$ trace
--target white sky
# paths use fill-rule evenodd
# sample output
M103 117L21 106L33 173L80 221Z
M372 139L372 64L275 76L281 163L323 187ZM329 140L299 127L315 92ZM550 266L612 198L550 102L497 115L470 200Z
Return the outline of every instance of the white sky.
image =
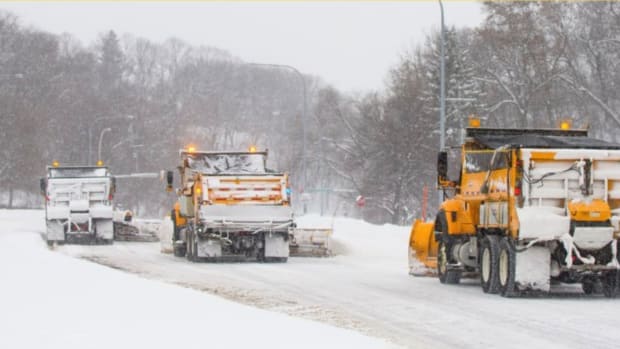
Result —
M111 29L121 35L127 33L161 42L170 37L176 37L194 45L207 45L230 51L233 55L246 61L292 65L304 73L318 75L338 88L350 91L382 88L388 71L398 60L399 54L423 42L425 34L440 27L440 10L437 2L260 2L248 2L13 2L0 2L0 9L8 10L18 15L24 24L55 33L70 33L88 45L101 33ZM474 26L482 22L481 4L473 2L444 2L446 25Z

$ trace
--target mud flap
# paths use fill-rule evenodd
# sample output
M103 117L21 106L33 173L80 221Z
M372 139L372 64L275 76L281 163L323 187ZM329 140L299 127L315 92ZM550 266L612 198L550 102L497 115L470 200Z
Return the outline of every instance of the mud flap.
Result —
M211 239L199 239L197 243L197 257L203 258L204 257L222 257L222 249L221 242L217 240Z
M113 240L114 235L113 220L111 219L95 219L94 222L96 234L97 239L105 240L109 240L109 241Z
M58 220L46 220L46 241L65 241L64 232L64 225L62 221Z
M266 233L265 236L265 250L264 257L280 257L285 258L289 256L289 243L283 235L274 233Z
M516 254L515 283L520 290L537 290L547 292L550 290L550 275L551 263L550 252L547 247L534 246Z
M174 231L174 223L168 219L164 219L160 225L157 232L157 236L159 237L160 243L160 253L173 253L173 247L172 242Z

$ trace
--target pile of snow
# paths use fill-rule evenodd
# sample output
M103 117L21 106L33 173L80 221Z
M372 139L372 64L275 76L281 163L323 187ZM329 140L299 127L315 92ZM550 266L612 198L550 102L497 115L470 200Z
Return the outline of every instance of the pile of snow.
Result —
M238 304L207 294L173 285L152 281L48 250L38 233L44 230L44 219L42 211L0 211L0 336L3 346L9 348L127 348L131 347L155 349L159 348L252 347L283 348L375 348L390 347L388 343L350 331ZM358 232L363 239L365 233Z
M334 254L355 257L374 259L378 259L382 261L395 261L401 265L401 268L406 265L410 227L387 224L381 225L375 225L356 219L341 217L335 217L312 215L306 215L295 219L299 228L333 228L332 243L335 249Z

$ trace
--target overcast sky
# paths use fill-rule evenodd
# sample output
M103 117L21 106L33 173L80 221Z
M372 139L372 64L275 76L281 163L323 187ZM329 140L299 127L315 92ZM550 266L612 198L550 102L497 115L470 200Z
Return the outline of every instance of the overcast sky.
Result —
M55 33L70 33L86 44L92 43L102 32L112 29L121 35L127 33L161 42L170 37L176 37L195 45L207 45L221 48L246 61L292 65L304 73L318 75L338 88L350 91L358 91L382 88L388 69L397 62L399 55L423 41L425 34L440 27L440 10L437 2L316 2L255 2L61 2L57 3L41 2L25 3L1 2L0 8L16 13L24 24ZM474 26L482 22L481 4L473 2L445 2L446 25Z

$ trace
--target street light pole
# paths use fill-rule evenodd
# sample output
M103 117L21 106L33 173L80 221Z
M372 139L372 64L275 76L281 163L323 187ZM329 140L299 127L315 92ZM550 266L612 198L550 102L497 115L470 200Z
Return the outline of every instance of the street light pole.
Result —
M302 119L302 177L301 186L302 190L306 190L306 124L307 102L306 84L305 79L303 75L299 70L292 66L280 64L260 63L248 62L247 65L261 66L265 67L278 68L283 68L288 69L294 72L299 78L302 85L303 100ZM304 203L304 214L307 210L306 203Z
M444 14L444 10L443 5L441 0L438 0L439 2L441 14L441 26L440 43L441 47L440 52L440 150L444 150L445 146L445 43Z
M440 52L440 116L440 151L444 151L445 147L445 54L444 49L445 51L444 37L445 33L444 26L444 10L443 5L441 0L437 0L439 1L441 16L441 24L440 43L441 47ZM440 190L438 193L438 203L442 202L444 197L444 193Z
M88 156L87 163L89 166L92 165L92 132L94 127L97 123L97 122L105 120L111 120L125 118L131 120L135 117L132 115L124 115L122 116L116 116L104 117L96 118L90 126L89 125L88 132Z
M102 130L100 134L98 148L98 161L102 159L101 154L102 143L103 137L106 132L109 132L113 129L109 128L106 128Z

